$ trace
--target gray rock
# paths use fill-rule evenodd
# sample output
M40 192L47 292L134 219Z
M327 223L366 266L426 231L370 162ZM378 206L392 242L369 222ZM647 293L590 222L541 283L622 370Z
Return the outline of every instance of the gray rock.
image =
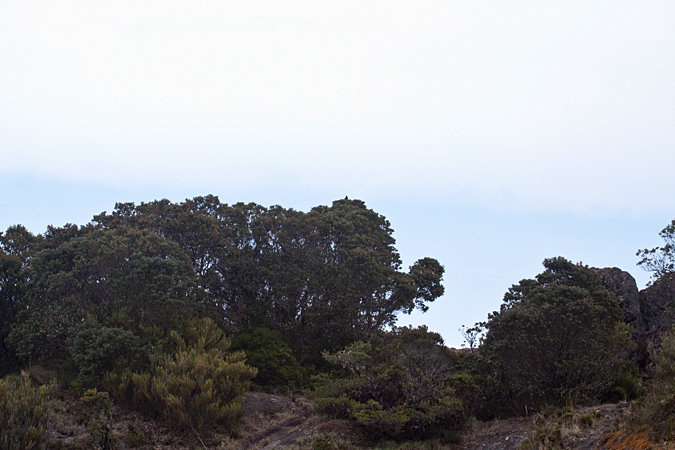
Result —
M611 268L593 269L600 277L603 284L607 289L611 293L617 297L625 316L625 321L633 328L636 338L641 337L645 331L645 325L640 300L640 296L635 279L627 272L615 267Z
M668 274L663 276L648 287L642 290L639 297L641 313L646 326L646 332L650 340L656 344L660 343L660 335L663 333L672 329L675 316L675 274Z

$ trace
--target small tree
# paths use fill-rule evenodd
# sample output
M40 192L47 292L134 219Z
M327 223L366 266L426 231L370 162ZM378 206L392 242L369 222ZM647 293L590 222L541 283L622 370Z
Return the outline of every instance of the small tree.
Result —
M494 413L525 413L526 409L536 409L548 404L562 404L570 400L596 399L611 389L617 366L632 346L629 328L623 321L623 313L616 298L604 288L598 276L587 267L559 257L544 260L545 271L532 280L526 279L508 289L500 310L489 315L488 320L480 325L485 334L480 351L483 356L488 376L489 409Z
M639 251L635 254L642 259L637 264L647 271L653 272L653 280L657 280L665 274L675 272L675 219L658 234L664 240L665 244L663 247L657 247L650 249L637 250Z

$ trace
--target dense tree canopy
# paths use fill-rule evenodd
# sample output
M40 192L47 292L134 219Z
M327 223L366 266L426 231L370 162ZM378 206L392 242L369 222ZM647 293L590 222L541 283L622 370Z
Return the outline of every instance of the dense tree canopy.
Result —
M42 241L41 237L32 235L25 227L19 225L10 227L5 233L0 232L0 375L12 369L17 362L12 348L5 343L5 339L9 334L13 325L16 321L18 312L25 306L25 290L28 279L26 269L29 260L39 247Z
M426 310L426 304L443 294L442 280L443 268L435 259L426 258L414 263L409 273L401 272L401 259L395 248L390 224L384 217L367 208L362 201L345 199L334 202L332 206L319 206L306 213L275 206L267 208L254 204L223 205L215 196L200 197L177 204L165 200L139 204L118 204L112 213L95 216L95 223L104 229L127 227L151 231L178 244L191 259L200 284L228 327L242 331L262 326L280 331L302 361L308 357L320 363L319 351L339 348L394 323L399 312L409 313L416 308Z
M617 300L603 286L598 276L587 267L559 257L544 260L545 271L533 279L526 279L511 287L505 295L500 311L490 314L487 321L481 325L485 332L481 350L489 368L493 392L493 401L510 411L525 412L524 408L537 409L546 404L559 404L569 400L592 399L603 395L610 388L617 365L631 347L630 334Z
M169 330L179 328L185 318L195 314L199 305L197 284L189 259L176 244L151 232L125 228L103 230L88 227L79 231L55 246L48 237L42 249L31 258L27 271L28 281L25 286L25 295L18 313L18 321L7 340L22 360L55 364L62 367L66 360L76 362L103 365L99 370L110 369L116 355L129 353L131 344L137 347L161 345ZM52 235L63 236L52 228ZM81 354L86 350L94 355Z

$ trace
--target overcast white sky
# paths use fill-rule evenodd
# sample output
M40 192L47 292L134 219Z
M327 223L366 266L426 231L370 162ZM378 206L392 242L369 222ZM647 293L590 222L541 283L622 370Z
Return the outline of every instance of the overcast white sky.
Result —
M226 202L253 201L303 209L347 196L359 198L391 220L406 266L423 256L434 256L446 265L448 294L421 321L442 332L449 344L460 344L456 328L485 318L511 284L540 272L542 259L560 254L593 265L618 265L634 274L643 285L648 276L634 267L636 249L658 245L657 232L675 216L671 199L675 194L675 3L663 1L344 1L156 2L39 1L0 2L0 229L22 222L37 234L49 224L82 223L119 201L175 200L213 192Z

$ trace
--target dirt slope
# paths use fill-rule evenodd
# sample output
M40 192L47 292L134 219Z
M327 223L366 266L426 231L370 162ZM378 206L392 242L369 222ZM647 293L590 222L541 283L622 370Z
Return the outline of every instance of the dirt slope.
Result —
M331 419L318 413L312 401L304 397L288 397L257 392L248 393L241 409L243 416L238 429L234 432L216 432L207 436L177 435L160 424L132 414L116 413L109 428L117 450L136 448L148 450L170 449L174 450L204 448L226 450L355 450L372 447L365 436L349 422ZM619 403L555 413L481 423L476 421L458 444L442 445L436 442L401 444L387 444L379 450L539 450L555 449L588 450L594 449L619 450L662 448L641 438L639 445L632 445L639 440L634 436L627 436L618 431L624 423L629 410L629 403ZM49 422L50 449L102 448L77 416L77 408L67 408L63 401Z
M476 423L471 431L464 436L462 442L447 447L452 450L508 450L527 449L550 448L555 442L563 448L574 450L588 450L599 448L606 441L604 437L622 425L630 405L624 402L593 407L578 408L568 413L551 414L547 417L540 415L481 423ZM247 415L242 425L256 431L241 440L238 450L267 450L278 449L307 442L311 448L311 436L337 435L357 445L366 443L359 433L348 422L332 420L317 415L311 402L306 399L292 401L288 398L259 393L253 393L248 395L241 410Z

